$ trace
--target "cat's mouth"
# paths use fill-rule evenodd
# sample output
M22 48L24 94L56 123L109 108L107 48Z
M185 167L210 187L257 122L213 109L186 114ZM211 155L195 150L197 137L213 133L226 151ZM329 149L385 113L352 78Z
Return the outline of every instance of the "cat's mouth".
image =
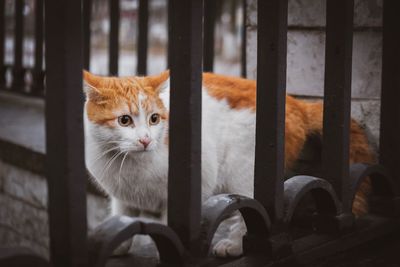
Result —
M153 149L149 147L136 147L136 148L129 150L132 152L140 153L147 152L151 151Z
M147 147L145 148L144 148L140 151L143 152L148 152L153 150L153 147Z
M121 147L120 150L122 152L136 153L147 152L153 150L153 146L145 146L134 144L126 144L126 145Z

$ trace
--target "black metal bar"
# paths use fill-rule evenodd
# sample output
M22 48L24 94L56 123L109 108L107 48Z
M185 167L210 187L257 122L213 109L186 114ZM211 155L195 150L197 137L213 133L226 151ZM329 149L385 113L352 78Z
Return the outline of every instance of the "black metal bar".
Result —
M5 39L5 1L0 1L0 89L4 89L5 83L5 74L6 70L5 65Z
M139 0L138 29L137 47L138 45L137 54L137 75L147 75L147 63L148 41L148 31L149 5L148 0Z
M241 42L241 76L245 78L246 77L247 77L247 31L247 0L242 0L242 9L243 18L242 23Z
M44 18L43 14L44 10L44 0L36 0L35 4L35 62L34 69L32 75L33 75L32 94L38 95L42 95L44 90L44 80L43 59L43 47L44 31L43 27L44 22Z
M168 190L168 223L179 235L184 245L194 253L198 253L195 241L199 238L201 207L201 94L202 72L202 20L203 0L190 0L184 1L170 0L169 5L176 15L170 18L170 28L171 62L171 88L170 113L169 177Z
M287 1L277 0L271 1L258 1L258 24L257 55L257 105L255 167L254 196L267 210L272 220L279 221L283 215L283 204L284 154L285 120L286 64L287 38Z
M171 33L172 25L171 27L172 21L173 16L174 18L174 10L172 9L172 5L173 6L171 2L173 0L167 0L167 14L168 12L167 23L168 40L167 49L167 66L169 70L171 68L172 52L171 38L172 32Z
M15 26L14 52L13 75L12 86L13 90L20 91L24 91L24 80L23 57L23 45L24 23L23 13L24 5L24 0L15 0Z
M203 53L203 67L204 71L208 72L212 72L214 67L214 44L216 15L216 11L217 1L215 0L204 0L204 30Z
M400 176L398 170L400 163L400 143L399 139L400 135L400 105L397 103L400 98L400 77L399 73L400 67L400 54L399 50L400 44L400 30L398 26L400 21L398 12L400 12L400 2L395 0L385 0L383 8L383 42L382 75L381 113L380 140L380 163L389 169L396 181L399 189L400 187Z
M43 4L44 4L43 0L36 0L35 25L35 69L42 71L43 67L43 36L44 38L43 29L43 21L44 23L43 16Z
M83 65L82 54L82 31L81 0L70 0L62 1L46 0L45 6L46 80L46 151L46 173L48 181L49 195L50 249L50 256L53 266L67 267L76 266L87 266L87 233L86 210L86 185L87 177L84 164L83 116L82 70Z
M92 7L92 0L83 0L83 63L84 69L89 70L90 70L91 47L91 29Z
M118 75L119 52L119 34L120 12L120 1L118 0L109 0L110 23L109 42L109 74L112 75Z
M323 144L323 150L322 154L324 177L332 184L342 203L348 203L350 190L349 169L349 138L350 118L351 96L351 77L352 55L353 21L354 0L327 0L327 7L325 67L324 101ZM351 211L351 205L344 205L343 210L346 213Z

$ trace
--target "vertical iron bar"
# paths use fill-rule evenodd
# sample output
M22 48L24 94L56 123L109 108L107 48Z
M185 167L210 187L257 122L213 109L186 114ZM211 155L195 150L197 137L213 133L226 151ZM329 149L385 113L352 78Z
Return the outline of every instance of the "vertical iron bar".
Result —
M172 50L171 39L172 33L171 29L172 29L171 25L172 23L172 19L174 16L174 10L172 9L172 5L173 6L171 2L173 0L167 0L167 11L168 15L167 22L168 30L167 28L168 35L167 54L167 68L170 69L171 67L172 54Z
M176 15L170 18L170 26L171 66L171 86L170 123L168 199L168 223L179 235L184 245L194 253L196 253L196 242L199 236L201 205L201 94L202 72L202 36L203 0L189 0L185 1L175 0L169 0L170 7Z
M118 75L119 52L119 34L120 12L120 0L109 0L110 23L109 42L109 75Z
M0 1L0 90L5 88L5 76L6 72L5 61L5 43L6 39L5 34L5 1L3 0L4 1Z
M242 9L243 18L242 23L241 42L241 76L244 78L248 77L247 76L247 49L247 45L246 47L247 41L247 0L242 0L242 5L243 11Z
M324 97L323 148L322 156L324 176L333 186L339 198L343 204L343 212L347 213L350 212L351 205L347 205L351 186L349 180L349 138L351 95L352 40L353 36L353 20L354 0L327 0L326 38L325 71Z
M60 267L87 266L87 243L86 198L86 183L87 179L84 162L83 121L82 117L83 109L82 76L83 61L82 56L82 31L81 0L66 0L62 1L46 0L45 7L46 77L46 151L47 164L46 168L49 190L50 253L52 265Z
M91 29L92 7L92 0L83 0L83 58L83 63L84 69L89 70L90 70L91 47Z
M214 45L216 14L216 10L217 0L204 0L204 31L203 62L203 67L204 71L208 72L212 72L214 67Z
M381 113L380 140L380 163L389 169L394 178L400 191L400 176L397 170L400 165L400 143L399 139L400 135L400 106L398 102L400 98L400 77L399 73L400 67L400 51L399 53L400 41L399 37L400 35L399 22L400 2L396 0L385 0L383 6L383 42L382 75Z
M254 196L267 210L273 220L278 221L282 218L283 212L284 153L285 123L286 67L287 35L287 16L288 4L287 0L272 0L270 1L258 1L258 9L257 70L257 102L255 168Z
M147 75L147 63L148 41L148 27L149 7L148 0L139 0L139 5L138 26L138 30L137 47L138 45L137 54L137 75Z
M24 80L23 57L23 47L24 21L23 14L24 4L24 0L15 0L15 28L14 51L13 75L12 88L17 91L24 91Z
M34 69L32 74L33 76L32 93L36 95L42 95L44 90L44 81L43 58L43 40L44 36L43 31L44 15L43 17L44 0L36 0L35 11L35 62Z

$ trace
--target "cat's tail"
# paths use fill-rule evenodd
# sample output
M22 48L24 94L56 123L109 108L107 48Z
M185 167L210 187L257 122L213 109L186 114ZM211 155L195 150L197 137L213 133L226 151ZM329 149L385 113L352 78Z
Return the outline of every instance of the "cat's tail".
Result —
M350 129L350 149L349 154L350 160L350 164L355 163L375 163L375 158L374 154L372 151L365 133L361 126L356 121L352 119ZM305 107L308 119L307 121L309 132L308 134L319 134L322 138L323 116L323 106L321 102L317 102L313 103L305 103ZM366 178L361 184L356 194L352 207L352 211L356 216L360 216L368 212L368 198L371 192L371 182L369 178Z

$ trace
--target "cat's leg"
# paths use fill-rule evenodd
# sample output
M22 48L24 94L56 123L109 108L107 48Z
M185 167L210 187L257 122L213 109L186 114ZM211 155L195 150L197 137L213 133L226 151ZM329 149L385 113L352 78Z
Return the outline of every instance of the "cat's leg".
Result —
M222 222L220 229L227 229L228 233L228 237L220 240L214 245L213 249L213 253L218 257L233 257L242 255L243 251L243 237L247 231L245 223L239 211L233 213L231 217ZM226 233L221 233L222 235L226 235Z
M118 215L123 215L131 217L135 217L139 216L140 212L140 210L129 205L124 202L119 200L119 199L112 197L111 198L111 216Z
M111 198L111 216L119 215L123 215L131 217L136 217L139 215L140 211L130 206L116 198L112 197ZM122 243L119 247L114 250L113 255L125 255L129 253L133 243L133 239L131 238Z
M149 256L158 257L157 247L149 235L135 235L132 241L132 245L130 250L128 251L131 253L135 254L135 252L142 256L145 255L145 256ZM140 217L146 220L147 221L153 221L157 223L163 224L167 225L167 214L166 210L165 210L160 213L160 216L153 215L143 211L140 213Z
M143 218L148 221L152 221L157 222L163 224L167 224L167 213L166 209L162 210L159 217L151 214L148 212L144 212L140 210L126 204L118 199L111 197L111 215L123 215L133 217L138 217ZM134 237L127 240L122 243L113 253L115 255L125 255L129 253L134 254L136 250L142 255L149 253L147 252L157 251L156 247L149 236L145 235L135 235Z
M239 211L232 213L231 217L223 222L228 228L228 236L218 242L213 248L214 254L219 257L239 256L243 254L243 236L246 234L247 230L244 220ZM230 161L233 163L229 166L235 166L234 175L225 175L230 178L226 180L226 191L248 197L253 197L253 184L252 179L244 179L247 177L251 177L253 176L252 172L254 164L252 160L246 160L246 158L241 158L239 163L237 156ZM236 168L236 166L240 166L240 168ZM234 155L239 155L234 153L233 153ZM243 152L242 155L246 155Z

